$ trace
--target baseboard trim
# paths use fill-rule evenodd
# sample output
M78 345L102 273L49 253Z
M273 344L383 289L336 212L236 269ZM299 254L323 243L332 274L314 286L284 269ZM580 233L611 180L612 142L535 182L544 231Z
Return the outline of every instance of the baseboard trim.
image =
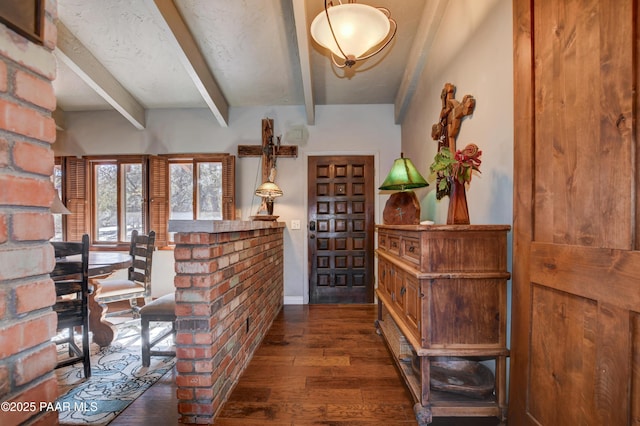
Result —
M304 301L303 296L284 296L284 304L287 305L300 305L304 304Z

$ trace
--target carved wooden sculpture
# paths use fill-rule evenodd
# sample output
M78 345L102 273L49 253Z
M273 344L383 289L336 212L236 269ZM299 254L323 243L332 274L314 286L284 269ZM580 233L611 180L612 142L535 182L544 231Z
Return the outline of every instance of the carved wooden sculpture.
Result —
M473 114L475 107L475 98L471 95L464 95L462 102L455 100L455 86L450 83L446 83L443 88L441 95L442 107L438 123L432 125L432 138L438 142L438 151L447 146L452 153L456 153L456 140L460 130L462 119L466 116ZM437 177L436 198L440 199L450 194L451 189L449 185L443 190L439 189L441 177Z

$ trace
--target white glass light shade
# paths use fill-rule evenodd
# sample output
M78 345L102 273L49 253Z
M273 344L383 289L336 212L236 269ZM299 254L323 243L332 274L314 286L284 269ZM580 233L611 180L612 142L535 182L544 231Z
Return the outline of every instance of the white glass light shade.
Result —
M260 185L255 191L255 195L265 198L270 198L270 199L282 196L283 194L282 190L273 182L267 181Z
M380 10L372 6L354 3L333 5L327 9L335 35L338 41L340 48L336 44L324 10L316 16L311 25L310 30L312 37L321 45L332 51L335 56L343 58L352 56L356 59L383 41L390 32L390 22L388 17Z

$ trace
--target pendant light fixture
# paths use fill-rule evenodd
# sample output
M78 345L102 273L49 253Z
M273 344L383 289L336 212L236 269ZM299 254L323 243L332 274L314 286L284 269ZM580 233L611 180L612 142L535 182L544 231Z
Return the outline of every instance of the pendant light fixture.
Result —
M335 5L330 1L324 0L324 11L317 15L313 21L310 28L311 35L317 43L331 51L331 57L333 62L338 68L351 67L358 61L370 58L386 47L395 36L397 28L396 22L390 16L389 10L385 8L359 4L352 0L344 4L339 0L339 4ZM370 51L379 46L374 52ZM336 59L340 57L340 62Z

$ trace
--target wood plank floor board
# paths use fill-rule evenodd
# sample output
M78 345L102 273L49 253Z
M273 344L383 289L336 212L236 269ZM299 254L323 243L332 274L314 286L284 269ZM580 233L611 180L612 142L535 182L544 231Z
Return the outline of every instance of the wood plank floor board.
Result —
M108 425L111 426L118 426L151 425L161 426L162 425L179 425L179 415L177 405L175 379L176 375L175 368L168 372L138 398Z
M349 376L328 377L324 376L310 376L306 378L305 386L310 389L317 388L342 389L349 389L358 388L362 389L381 388L398 388L396 378L374 377L364 378Z
M378 347L367 348L365 354L359 354L353 355L354 351L350 349L348 350L341 348L325 348L323 352L324 355L328 356L351 355L352 358L355 359L366 357L388 358L389 354L388 350L386 346Z
M331 425L351 424L356 425L416 425L412 410L400 404L325 404L306 402L302 403L284 403L276 406L267 404L248 404L227 403L214 424L218 425L237 424L236 420L245 419L245 425L275 424L308 425L320 424ZM410 417L403 416L403 412L410 412Z
M312 425L355 426L400 426L416 424L411 395L404 384L383 340L376 332L374 324L377 312L376 305L286 305L278 316L215 421L215 425L236 426L267 425L271 426ZM178 424L175 372L171 371L124 411L110 426L150 424L158 426ZM496 426L498 421L492 418L434 418L433 426Z
M349 356L345 355L339 356L296 356L293 365L296 366L308 366L312 367L317 366L340 367L345 367L351 365L351 360Z
M260 348L259 354L254 355L254 357L263 357L261 358L272 356L295 356L301 354L303 349L302 344L298 345L271 345L267 344L264 348ZM332 354L327 354L326 349L320 347L318 348L304 348L304 354L307 356L315 356L334 355ZM345 353L334 354L337 355L342 355Z

